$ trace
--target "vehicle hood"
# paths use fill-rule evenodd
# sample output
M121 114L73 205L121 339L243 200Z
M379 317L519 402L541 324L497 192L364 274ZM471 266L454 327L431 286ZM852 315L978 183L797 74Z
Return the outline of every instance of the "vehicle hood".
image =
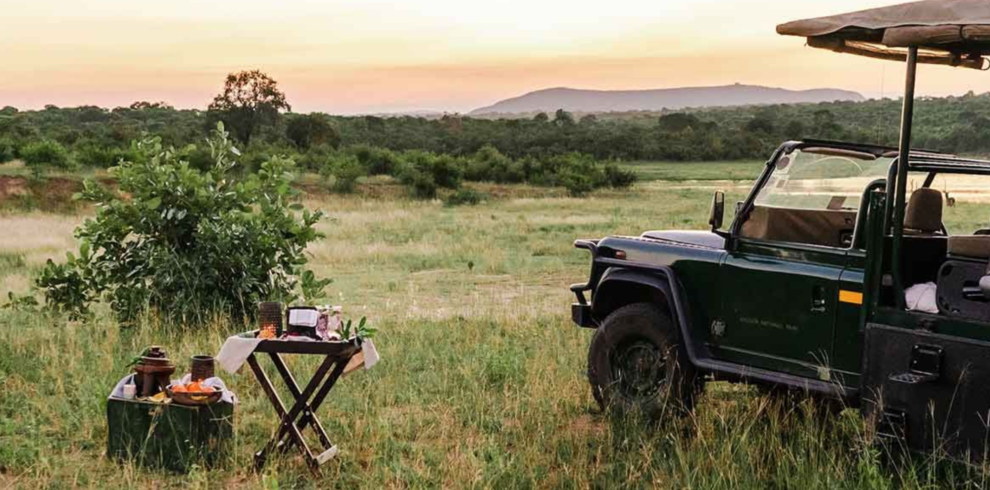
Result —
M649 231L645 232L640 236L644 238L690 244L700 246L717 249L723 249L725 245L724 238L710 231L665 230L659 231Z

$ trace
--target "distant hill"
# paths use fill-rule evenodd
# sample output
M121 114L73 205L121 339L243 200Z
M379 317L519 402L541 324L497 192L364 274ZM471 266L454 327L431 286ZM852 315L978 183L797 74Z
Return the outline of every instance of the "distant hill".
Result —
M546 111L550 112L562 109L573 112L655 111L665 109L675 109L726 106L789 103L809 103L843 101L860 101L865 100L861 94L850 91L834 89L817 89L797 91L778 88L736 84L726 86L639 90L587 90L567 88L552 88L532 92L471 111L472 115L501 113L506 114Z

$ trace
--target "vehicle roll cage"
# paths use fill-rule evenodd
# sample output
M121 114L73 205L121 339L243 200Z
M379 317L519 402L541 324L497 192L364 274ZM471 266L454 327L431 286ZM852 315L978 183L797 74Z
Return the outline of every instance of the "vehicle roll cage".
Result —
M990 161L956 156L952 154L929 150L912 150L906 160L908 164L902 168L898 149L888 146L810 139L797 141L789 141L779 146L766 164L756 183L739 209L728 232L721 232L729 248L740 234L742 225L754 207L757 195L766 186L779 158L795 151L810 148L823 148L852 151L872 155L877 158L893 157L886 179L877 179L866 186L853 237L853 246L862 246L867 239L863 230L866 224L865 210L869 207L869 193L883 183L886 198L881 218L883 225L879 229L884 237L891 237L891 273L897 306L904 306L904 286L901 280L901 267L892 264L901 264L904 212L906 197L907 172L928 172L922 187L929 188L938 174L957 174L990 175Z

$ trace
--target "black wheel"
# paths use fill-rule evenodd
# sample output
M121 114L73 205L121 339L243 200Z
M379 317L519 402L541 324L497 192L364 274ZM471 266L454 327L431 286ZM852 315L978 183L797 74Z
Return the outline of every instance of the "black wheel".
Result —
M683 351L677 329L668 314L648 303L637 303L620 308L609 315L595 333L589 351L589 379L595 399L603 409L630 412L637 411L653 419L661 418L665 413L686 411L692 408L696 393L700 387L693 368Z

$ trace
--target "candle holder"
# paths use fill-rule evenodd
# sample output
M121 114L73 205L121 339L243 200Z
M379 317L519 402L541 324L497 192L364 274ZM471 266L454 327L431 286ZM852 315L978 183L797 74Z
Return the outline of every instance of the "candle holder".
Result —
M283 330L283 311L282 304L278 302L261 302L258 306L258 310L259 330L258 337L265 339L273 339L281 337Z

